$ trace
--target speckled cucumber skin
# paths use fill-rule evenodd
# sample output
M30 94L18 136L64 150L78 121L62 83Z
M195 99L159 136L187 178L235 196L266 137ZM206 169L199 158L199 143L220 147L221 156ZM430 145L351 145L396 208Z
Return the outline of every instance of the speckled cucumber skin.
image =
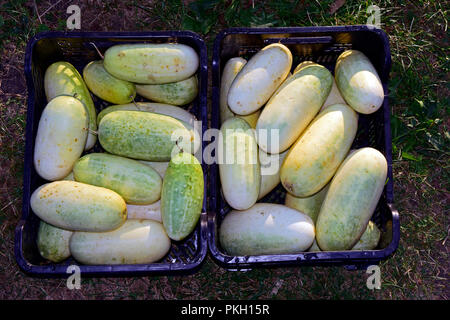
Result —
M114 191L104 188L73 181L67 181L63 180L45 184L36 189L31 195L30 204L33 211L36 215L44 221L57 227L69 230L78 231L87 231L98 232L111 230L116 228L123 224L126 219L126 204L122 197Z
M109 73L118 78L139 84L162 84L175 82L184 80L190 77L197 71L199 64L199 57L193 48L183 44L127 44L111 46L105 53L104 58L104 67Z
M153 220L157 221L162 222L160 207L160 200L156 202L149 205L135 205L127 204L127 219L138 219Z
M236 76L239 72L244 66L248 61L240 57L234 57L227 61L222 72L221 80L220 93L220 122L221 124L228 119L236 115L230 110L228 104L228 94L232 83Z
M87 112L82 102L79 100L69 96L63 95L55 98L50 101L45 108L40 118L36 136L33 159L35 168L38 174L43 178L50 181L58 180L62 179L72 171L73 166L84 150L85 144L87 137L87 130L89 121Z
M340 93L338 87L337 87L335 79L333 77L333 84L330 92L326 100L322 106L320 111L321 111L327 107L336 104L346 104L345 100L344 99Z
M113 105L106 108L101 111L98 115L97 120L98 125L102 118L107 114L112 112L121 110L126 111L139 111L156 113L166 115L184 121L193 127L196 120L195 116L187 111L179 107L167 104L146 102L139 102L135 103L126 104L118 105Z
M107 72L103 66L103 61L93 61L87 64L83 70L83 77L87 86L95 95L104 100L116 104L123 104L131 102L136 95L136 88L134 84L130 82L116 78Z
M353 109L346 105L337 104L329 107L322 111L313 121L291 148L282 165L280 173L281 181L286 190L293 195L299 197L307 197L313 195L324 187L332 178L339 166L346 156L356 135L358 122L358 116Z
M89 117L89 129L93 131L97 131L96 114L96 110L89 91L82 77L73 65L67 62L60 61L54 63L47 68L44 78L44 84L46 96L48 102L57 96L64 95L76 96L76 98L82 101L87 110ZM95 134L89 132L84 150L90 150L94 145L97 138Z
M66 259L71 255L69 247L69 240L73 233L72 231L61 229L46 223L41 220L38 231L37 240L37 244L40 255L44 258L56 263L62 261Z
M381 235L381 233L378 227L371 221L370 220L364 232L361 237L351 250L372 250L376 248L380 239Z
M384 90L380 79L376 70L368 58L362 52L355 50L346 50L338 58L335 69L335 76L337 87L345 100L349 106L359 113L368 114L375 112L381 107L384 99Z
M261 181L258 199L259 200L273 190L280 182L280 171L281 165L288 152L288 150L280 154L268 154L263 151L259 148L259 159L261 170ZM276 167L274 166L278 165L278 169L276 173L270 174L266 174L264 169L269 170Z
M285 201L285 205L289 207L297 210L307 215L316 223L318 215L320 211L321 206L328 190L330 184L327 184L324 188L315 194L309 197L303 198L296 197L288 193L286 195Z
M261 171L258 156L258 149L254 135L248 123L244 120L237 117L233 117L225 121L221 127L221 131L222 139L219 139L218 147L219 151L219 172L223 194L228 204L233 208L239 210L244 210L249 208L255 204L258 198L261 180Z
M256 128L258 146L264 151L268 153L280 153L285 151L293 144L319 111L327 97L331 89L333 78L330 72L323 66L317 64L313 64L302 68L292 76L287 79L270 99L264 108L258 120ZM278 141L271 142L271 130L279 130L279 137ZM260 133L264 134L265 139L261 137Z
M181 240L188 236L194 229L200 217L203 205L204 191L204 183L202 167L196 158L190 154L186 153L179 153L172 158L167 169L163 182L161 198L161 215L164 226L170 238L174 240Z
M109 189L114 191L121 195L127 204L134 204L143 205L153 203L160 199L162 180L159 174L152 168L135 160L105 153L90 153L80 158L76 163L73 169L74 177L76 181Z
M180 148L187 152L193 152L195 135L193 131L188 130L182 122L172 117L154 113L137 111L124 111L120 110L109 113L103 117L99 125L99 140L103 148L110 153L122 156L141 160L152 161L169 161L171 157L172 152L179 151ZM177 145L175 137L171 137L175 132L180 139Z
M78 262L89 265L134 264L145 264L155 262L164 257L170 249L171 243L161 223L153 220L127 220L122 226L112 231L99 233L93 232L75 232L70 239L70 248L72 255Z
M269 45L263 48L249 60L237 75L233 81L229 90L228 97L228 105L231 111L240 115L248 115L258 110L265 104L280 85L286 78L290 71L292 63L292 55L290 51L286 46L277 43Z
M148 85L136 85L136 89L137 93L143 97L156 102L164 103L181 106L188 104L194 100L198 93L198 81L196 75L184 80L176 82L164 84Z
M301 69L307 66L316 64L315 62L307 60L308 61L304 61L298 64L297 66L294 70L293 74L294 74L300 70Z
M316 225L316 236L317 242L320 248L325 251L347 250L353 247L359 239L366 228L370 218L375 209L383 190L387 174L387 163L385 158L378 150L368 147L354 151L350 154L341 165L332 180L328 191L321 208Z
M309 248L313 242L315 233L313 221L306 215L295 210L279 204L257 203L249 209L244 211L231 211L225 217L220 226L219 233L220 244L229 255L235 255L239 256L248 255L279 254L285 254L302 252Z

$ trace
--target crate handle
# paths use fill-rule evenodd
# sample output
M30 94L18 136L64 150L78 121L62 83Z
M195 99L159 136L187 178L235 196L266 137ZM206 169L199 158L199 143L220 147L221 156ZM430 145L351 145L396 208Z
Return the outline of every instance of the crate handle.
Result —
M315 37L300 37L278 38L270 38L264 39L264 43L268 44L272 43L293 44L329 44L333 43L333 37L331 36L317 36Z

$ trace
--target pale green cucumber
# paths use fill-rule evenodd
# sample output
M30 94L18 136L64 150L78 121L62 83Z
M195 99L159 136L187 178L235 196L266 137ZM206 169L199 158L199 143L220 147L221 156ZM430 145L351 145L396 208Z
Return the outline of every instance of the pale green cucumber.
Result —
M136 90L139 95L150 100L157 102L180 106L188 104L194 100L198 93L198 81L195 75L187 79L180 81L171 83L163 84L136 85Z
M161 223L151 220L127 220L122 226L112 231L106 232L75 232L70 239L70 249L74 258L81 263L89 265L105 265L128 264L147 264L156 262L164 257L170 249L171 243Z
M387 173L387 163L385 157L378 150L368 147L353 151L340 166L333 179L323 203L316 224L316 238L319 246L323 251L338 250L347 250L353 247L357 242L366 228L370 218L374 211L382 193L385 184Z
M291 148L282 165L280 173L281 181L286 190L293 195L299 197L307 197L313 195L324 187L332 178L339 166L346 156L356 135L358 122L358 115L348 106L339 104L330 106L322 111L313 121Z
M287 155L288 151L286 151L280 154L269 154L265 153L262 149L259 149L259 161L261 169L261 181L258 199L259 200L273 190L280 182L280 171L281 165Z
M159 174L152 168L135 160L105 153L90 153L80 158L76 163L73 169L74 177L76 181L109 189L116 192L129 204L143 205L153 203L160 199L162 180Z
M170 83L184 80L190 77L197 71L199 64L199 58L196 52L192 47L182 44L152 44L133 44L115 45L106 50L104 57L104 66L107 71L114 76L120 79L140 84L159 84Z
M229 255L235 255L239 256L248 255L284 254L297 253L307 250L313 242L315 234L313 221L306 215L288 207L279 204L257 203L248 210L240 211L233 210L226 215L220 226L219 233L220 244Z
M47 223L60 228L76 231L87 231L98 232L111 230L116 228L123 224L126 219L126 204L122 197L114 191L104 188L73 181L57 181L45 184L36 189L31 195L30 204L33 211L37 216Z
M365 114L370 114L378 110L381 106L384 100L384 89L376 69L366 55L357 50L346 50L338 58L335 69L335 76L337 87L348 105L352 107L356 111Z
M103 66L103 61L93 61L87 64L83 70L83 77L87 86L95 95L104 100L116 104L124 104L133 101L136 95L136 88L134 84L130 82L116 78L107 72Z
M69 245L69 240L73 233L72 231L61 229L46 223L41 220L38 231L37 240L37 244L40 255L44 258L49 260L53 262L60 262L66 259L71 255Z
M292 63L292 55L289 49L281 43L274 43L263 48L248 61L234 79L228 93L228 105L231 111L240 115L248 115L260 109L268 100L285 79L289 73Z
M127 219L136 219L153 220L157 221L162 222L160 207L160 200L156 202L149 205L135 205L127 204Z
M194 230L202 212L204 193L204 186L203 171L201 166L197 159L192 155L187 153L179 153L172 158L167 169L163 182L161 198L161 215L164 227L169 237L174 240L181 240L185 238Z
M328 190L330 184L327 184L324 188L315 194L309 197L303 198L296 197L288 193L286 195L285 201L285 205L306 214L316 223L318 215L320 211L321 206Z
M196 148L195 130L188 130L185 124L178 120L172 117L154 113L137 111L120 111L122 110L109 113L103 117L99 125L99 140L103 148L110 153L122 156L141 160L152 161L169 161L172 155L181 151L194 153Z
M79 100L70 96L62 95L51 100L47 105L41 115L38 126L35 143L33 160L36 171L43 178L50 181L59 180L67 176L72 170L74 164L83 152L87 137L87 130L89 121L87 112L82 102Z
M52 64L46 70L44 78L44 85L46 97L48 102L59 95L67 95L74 96L83 103L87 111L89 119L89 129L92 131L97 131L96 114L96 110L89 91L82 77L73 65L68 62L60 61ZM84 149L87 150L91 149L94 145L97 139L95 132L89 132Z
M261 180L261 171L258 156L258 149L253 131L245 120L235 117L225 121L221 127L221 139L219 139L218 148L219 172L223 194L228 204L233 208L239 210L244 210L249 208L255 204L258 198Z
M379 228L371 221L370 220L364 232L361 237L351 250L372 250L376 248L380 239L381 235L381 230L380 232Z

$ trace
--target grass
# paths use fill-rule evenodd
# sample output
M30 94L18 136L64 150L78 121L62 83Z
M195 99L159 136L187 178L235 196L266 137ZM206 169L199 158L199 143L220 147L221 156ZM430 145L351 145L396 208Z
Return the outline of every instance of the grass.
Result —
M219 267L208 257L199 272L190 276L82 279L82 290L67 290L64 279L40 279L27 277L17 267L13 256L14 228L20 218L26 102L26 87L23 71L24 48L27 40L39 30L64 30L68 1L36 1L36 9L33 1L0 0L0 49L2 56L0 67L0 203L0 298L7 299L35 298L40 299L232 299L449 299L448 283L449 183L448 159L449 153L449 78L448 9L438 0L406 2L398 0L373 1L287 1L186 0L140 1L80 1L82 16L82 30L153 30L188 29L203 34L210 49L216 33L223 28L235 26L295 26L365 24L368 17L366 8L373 3L380 7L382 28L387 32L391 44L392 66L389 89L392 112L393 162L395 204L401 215L401 239L399 248L391 258L381 263L382 290L369 291L365 285L367 275L363 270L349 271L341 267L320 267L260 269L244 272L229 272ZM57 4L49 11L52 2Z

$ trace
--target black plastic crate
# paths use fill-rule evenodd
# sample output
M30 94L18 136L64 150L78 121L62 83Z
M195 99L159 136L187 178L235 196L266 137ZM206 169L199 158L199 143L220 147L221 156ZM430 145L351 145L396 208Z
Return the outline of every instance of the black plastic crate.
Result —
M194 114L198 120L202 122L202 133L207 129L207 53L205 43L197 34L187 31L166 31L162 32L49 32L39 33L30 40L26 49L25 60L25 71L28 89L28 102L24 167L22 216L15 231L15 250L16 260L21 269L29 274L45 276L67 276L66 270L69 265L78 265L82 275L115 276L119 275L191 273L196 271L206 256L207 250L207 229L206 198L207 166L202 164L205 182L205 193L202 213L197 227L189 237L182 241L172 241L172 246L169 252L160 262L149 264L127 265L86 265L78 264L72 257L58 264L49 262L41 257L38 251L36 241L39 219L32 211L30 207L30 196L35 189L47 181L38 176L33 166L33 155L35 139L40 116L47 103L43 83L44 75L47 68L51 63L63 60L72 63L81 74L84 66L91 61L101 59L92 43L94 43L102 53L112 45L128 43L181 43L191 46L198 54L200 62L197 74L199 82L199 94L187 110ZM109 104L92 95L98 113ZM100 152L102 149L98 141L93 149L87 152Z
M390 48L386 34L382 30L361 26L337 26L331 27L254 28L233 28L222 31L215 39L212 64L213 80L212 105L212 128L220 128L219 113L219 104L221 73L225 64L230 58L239 56L248 59L265 46L271 43L283 43L289 48L294 56L292 70L302 61L311 60L324 65L334 74L335 63L340 53L348 49L360 50L368 56L378 72L384 87L385 97L382 108L370 115L359 114L358 133L351 148L359 148L369 146L376 148L384 154L388 163L388 181L372 218L382 232L386 230L387 221L392 221L392 239L387 247L364 251L303 252L296 254L245 256L231 256L225 253L218 240L218 230L225 215L232 210L223 198L217 164L210 165L210 181L211 187L208 220L208 244L211 254L218 264L230 270L241 270L256 267L272 267L293 265L325 265L338 264L358 268L377 263L392 254L398 247L400 233L399 216L393 205L392 152L390 125L390 112L388 104L387 91L388 78L391 65ZM286 193L281 183L277 188L258 202L284 203Z

